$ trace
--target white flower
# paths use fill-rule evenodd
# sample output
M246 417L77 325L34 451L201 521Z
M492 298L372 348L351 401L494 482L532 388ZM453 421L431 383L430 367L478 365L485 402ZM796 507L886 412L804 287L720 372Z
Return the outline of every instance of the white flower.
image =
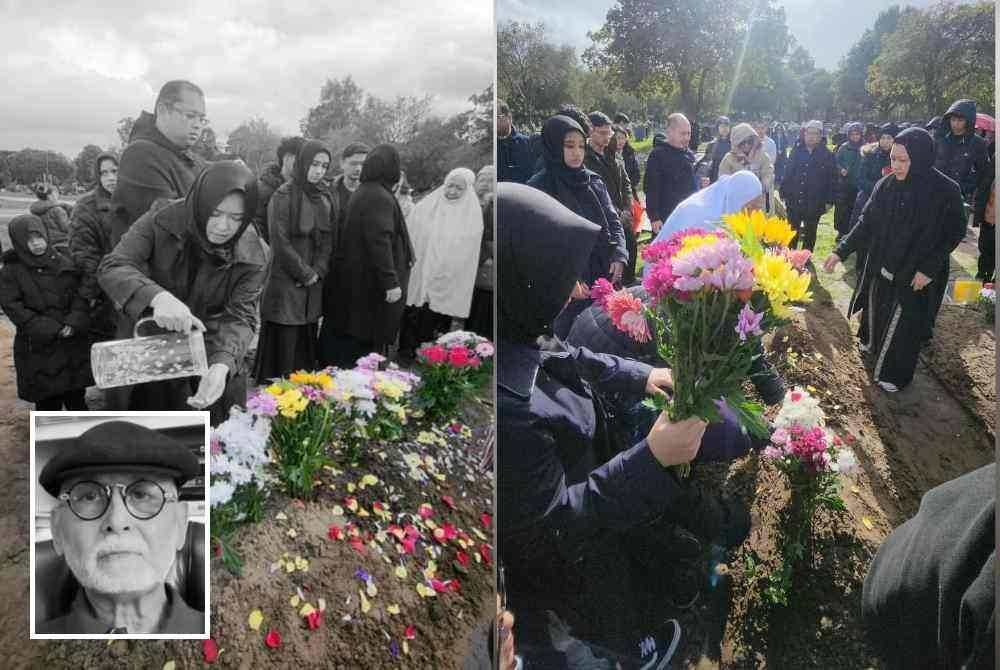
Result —
M773 422L776 428L788 428L795 425L806 429L825 425L825 415L819 404L818 400L799 387L795 388L787 392L781 408Z
M235 491L235 486L227 481L220 480L212 483L209 493L211 507L217 507L226 503L231 499Z
M460 330L450 332L443 335L436 340L436 343L446 346L463 345L469 346L472 348L479 344L487 341L486 339L474 333Z
M843 448L837 453L833 468L841 475L848 475L854 472L857 467L857 461L855 456L851 450L847 448Z

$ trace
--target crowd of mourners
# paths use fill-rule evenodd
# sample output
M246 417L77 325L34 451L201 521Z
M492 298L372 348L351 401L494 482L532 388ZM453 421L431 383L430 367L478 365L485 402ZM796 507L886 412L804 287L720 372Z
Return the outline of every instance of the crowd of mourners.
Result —
M976 103L961 99L928 124L847 124L837 133L827 124L736 123L719 116L715 134L703 149L697 128L681 113L670 114L663 132L656 132L644 166L631 145L630 118L564 105L531 136L515 128L510 109L501 99L497 109L497 238L498 532L507 608L517 616L517 657L505 646L510 663L539 668L664 668L680 643L680 626L666 614L687 609L725 580L713 568L747 538L752 523L743 503L678 476L667 465L732 460L762 447L723 407L723 422L708 424L696 418L674 423L642 402L647 395L670 393L670 373L653 344L639 344L615 328L609 316L590 299L590 288L601 278L647 302L638 267L646 217L653 242L690 228L717 229L724 215L756 209L788 220L796 234L791 246L814 251L820 219L833 207L836 248L821 264L829 272L853 255L856 280L849 314L861 311L858 346L875 385L892 394L911 383L922 343L928 341L949 283L951 255L973 227L979 228L979 279L991 282L995 274L993 134L976 132ZM887 540L866 582L864 615L876 645L887 660L912 659L917 648L934 668L982 657L992 636L992 619L959 618L960 608L992 601L992 582L978 577L986 559L980 555L980 514L992 513L993 500L971 497L954 486L935 495L935 504ZM757 357L749 379L766 405L781 404L786 386L765 355ZM915 537L941 516L947 500L967 515L946 533L921 537L921 549L908 555ZM961 528L970 532L958 545L966 573L937 569L935 549L954 541ZM906 612L945 611L927 626ZM909 580L905 585L890 578L890 564Z
M245 403L249 379L262 383L295 371L331 366L351 368L360 357L376 351L412 357L419 344L461 327L492 338L494 168L452 170L438 187L415 202L395 146L351 142L337 155L321 141L292 137L281 140L275 162L256 175L241 159L207 162L191 151L207 124L203 91L190 81L167 81L156 98L153 113L142 111L120 156L103 152L94 162L94 187L71 207L59 201L58 189L43 181L34 187L38 200L8 224L11 241L0 269L0 305L16 327L14 351L19 396L41 409L87 409L86 388L93 384L90 349L95 343L132 337L137 322L148 315L161 330L202 333L208 370L200 377L162 380L105 390L103 402L106 409L147 410L210 409L214 425L226 416L231 405Z

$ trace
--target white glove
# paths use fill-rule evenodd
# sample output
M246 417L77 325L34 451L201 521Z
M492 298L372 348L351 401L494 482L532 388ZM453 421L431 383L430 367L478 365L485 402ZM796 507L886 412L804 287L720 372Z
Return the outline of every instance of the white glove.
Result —
M402 289L399 287L397 287L386 291L386 303L392 304L398 302L402 297Z
M187 404L197 409L206 409L216 402L221 396L225 388L229 368L225 364L217 363L211 366L206 374L201 377L198 388L195 395L187 399Z
M153 320L161 327L173 331L187 333L193 327L202 331L206 330L204 324L192 314L189 308L181 301L167 291L163 291L154 297L150 304L153 309Z

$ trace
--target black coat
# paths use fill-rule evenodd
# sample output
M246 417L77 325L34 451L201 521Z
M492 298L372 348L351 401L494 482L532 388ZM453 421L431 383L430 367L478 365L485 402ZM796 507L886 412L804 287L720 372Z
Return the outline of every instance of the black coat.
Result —
M995 164L991 162L988 167L984 176L983 187L977 190L974 212L975 212L975 222L980 224L985 223L985 219L986 209L991 195L994 191L995 171Z
M959 100L951 106L942 119L941 134L935 141L936 153L935 167L960 185L964 199L971 204L977 188L988 188L989 184L980 184L985 177L986 167L991 161L987 151L987 142L973 131L976 121L976 103L970 100ZM967 129L963 135L957 137L950 132L950 120L951 116L960 116L966 119Z
M536 346L500 341L498 345L498 441L505 447L498 451L498 532L505 565L510 573L511 599L537 607L536 597L554 598L571 597L574 581L580 578L575 569L582 547L653 519L664 512L681 489L674 477L656 460L645 441L624 452L615 454L606 430L604 412L595 400L594 391L642 395L651 366L571 347L561 352L541 352Z
M695 192L694 161L696 156L687 149L679 150L668 144L664 143L654 147L647 161L643 187L646 197L646 209L650 221L665 221L680 202Z
M380 346L394 342L405 306L410 271L415 260L404 217L396 199L389 189L376 181L362 182L352 196L324 290L324 319L330 319L334 330L364 342ZM402 298L394 304L386 303L386 292L394 288L402 288Z
M623 161L614 156L609 160L607 156L600 156L588 143L584 164L588 169L595 173L604 181L613 204L619 213L631 214L632 198L632 185L630 181Z
M639 162L635 151L629 142L626 142L621 151L621 155L632 189L633 196L635 195L640 182L641 174Z
M69 250L75 265L82 273L80 293L88 301L92 303L91 333L95 341L113 338L115 331L115 321L113 305L97 283L97 269L104 256L111 251L111 240L113 220L112 204L109 195L99 185L79 199L74 207L69 237Z
M12 249L3 254L3 265L0 269L0 305L16 327L14 343L14 360L16 368L18 396L24 400L35 402L60 395L68 391L83 389L93 383L90 365L89 310L87 301L80 295L81 275L67 256L61 256L61 262L49 267L28 267ZM74 335L69 338L59 338L58 334L65 325L73 327Z
M890 157L888 152L884 152L876 145L870 149L870 144L861 149L861 165L855 185L860 192L867 194L871 194L877 182L884 176L883 170L890 166Z
M965 668L969 670L993 668L995 624L995 534L996 464L991 464L934 488L924 495L917 515L894 530L881 545L865 579L862 595L862 614L869 638L888 668L904 668L908 670Z
M267 212L269 203L275 192L284 182L280 166L276 164L270 164L261 174L257 183L257 197L256 210L253 222L259 236L266 242L270 244Z
M534 172L536 156L531 146L529 138L512 127L510 136L497 139L497 180L521 183L526 183Z
M795 144L788 162L783 180L780 186L780 194L790 214L809 220L819 219L825 212L826 206L833 202L836 165L832 154L822 142L810 153L801 140Z

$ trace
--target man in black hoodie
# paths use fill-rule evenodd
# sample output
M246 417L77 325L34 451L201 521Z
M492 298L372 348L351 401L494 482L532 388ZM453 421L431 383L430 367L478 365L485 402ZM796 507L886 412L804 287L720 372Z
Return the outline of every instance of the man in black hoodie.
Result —
M688 148L691 132L691 126L684 114L676 113L668 117L667 135L666 142L658 144L654 141L654 147L648 158L644 177L643 188L646 195L646 205L654 236L658 233L662 225L680 202L692 194L695 190L694 166L695 156Z
M976 118L976 101L963 99L954 102L942 118L941 132L936 137L936 156L935 167L958 183L962 190L963 197L970 206L974 201L974 195L984 177L989 160L986 141L974 133Z
M199 140L206 124L204 94L198 86L186 80L168 81L160 90L154 106L154 114L143 111L135 122L127 146L121 156L117 186L112 198L115 216L111 242L112 248L128 228L157 201L184 197L205 165L204 161L189 150Z

